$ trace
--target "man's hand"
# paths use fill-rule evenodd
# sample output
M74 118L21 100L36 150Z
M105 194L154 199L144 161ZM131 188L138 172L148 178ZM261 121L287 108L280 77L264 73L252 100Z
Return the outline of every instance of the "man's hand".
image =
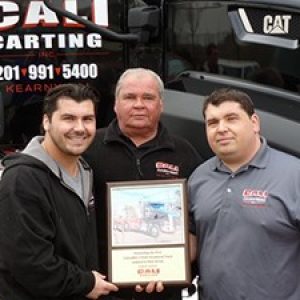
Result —
M98 297L102 295L106 295L113 291L118 291L118 287L115 285L107 281L105 281L105 276L95 271L92 271L93 275L94 275L95 281L94 287L91 292L86 295L87 298L92 299L98 299Z
M144 287L143 287L140 285L135 285L137 286L135 288L136 292L141 292L145 291L146 293L161 292L164 290L164 287L162 282L160 281L156 281L158 282L151 281Z

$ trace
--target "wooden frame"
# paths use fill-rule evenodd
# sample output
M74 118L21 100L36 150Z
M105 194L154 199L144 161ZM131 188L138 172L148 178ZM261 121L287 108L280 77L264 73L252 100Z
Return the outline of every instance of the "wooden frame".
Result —
M109 255L108 260L109 264L108 279L119 286L132 286L153 281L163 281L164 285L172 285L185 286L189 284L191 279L188 239L186 179L176 179L174 180L159 180L112 182L107 183L108 221L108 249Z

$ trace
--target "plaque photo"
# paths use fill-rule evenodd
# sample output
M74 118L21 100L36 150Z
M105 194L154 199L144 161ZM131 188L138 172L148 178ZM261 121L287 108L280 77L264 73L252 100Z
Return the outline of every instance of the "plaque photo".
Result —
M186 286L191 282L191 277L188 242L187 202L186 179L168 179L166 180L128 181L107 183L108 219L108 260L109 264L108 279L119 286L132 286L153 281L161 281L166 285Z

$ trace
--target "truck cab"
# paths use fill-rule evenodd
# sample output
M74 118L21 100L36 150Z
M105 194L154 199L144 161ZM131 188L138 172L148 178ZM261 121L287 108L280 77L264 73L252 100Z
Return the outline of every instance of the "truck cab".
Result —
M214 90L221 87L233 87L247 92L252 98L262 121L262 133L273 147L300 157L300 56L299 41L300 3L294 0L279 1L275 0L224 1L136 0L89 0L85 1L73 0L17 0L13 1L0 1L2 16L0 20L0 155L21 150L33 136L39 134L42 117L42 103L44 95L48 89L60 83L71 82L87 83L96 88L102 97L97 117L97 127L105 127L113 118L114 88L119 75L126 69L132 67L150 68L159 74L165 83L164 110L162 120L171 132L184 137L192 143L204 158L209 158L212 154L206 141L203 118L201 111L205 97Z

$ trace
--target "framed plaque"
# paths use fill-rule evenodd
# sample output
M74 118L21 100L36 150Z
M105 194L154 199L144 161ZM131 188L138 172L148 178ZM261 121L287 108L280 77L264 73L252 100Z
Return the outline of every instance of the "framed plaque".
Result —
M188 235L186 183L186 179L168 180L128 181L107 183L108 217L108 239L109 267L108 274L109 280L119 286L132 286L153 281L163 281L164 285L176 285L185 286L189 284L191 279L188 245Z

